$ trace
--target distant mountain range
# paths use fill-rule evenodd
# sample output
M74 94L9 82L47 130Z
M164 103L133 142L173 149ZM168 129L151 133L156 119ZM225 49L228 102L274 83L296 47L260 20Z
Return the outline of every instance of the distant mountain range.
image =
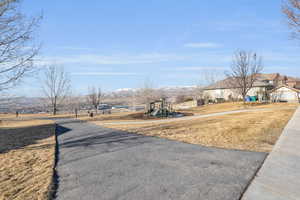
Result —
M193 85L191 86L168 86L156 88L154 89L159 90L171 90L186 89L194 89L198 87L199 86ZM130 92L140 90L136 88L121 88L114 91L117 92Z

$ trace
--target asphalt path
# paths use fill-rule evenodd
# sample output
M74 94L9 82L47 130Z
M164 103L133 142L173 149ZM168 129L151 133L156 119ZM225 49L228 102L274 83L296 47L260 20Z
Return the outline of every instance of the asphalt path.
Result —
M153 137L145 136L101 127L90 123L69 119L59 119L57 128L58 150L56 171L57 175L56 179L57 183L56 199L75 200L164 200L238 200L262 163L267 154L262 153L212 148Z

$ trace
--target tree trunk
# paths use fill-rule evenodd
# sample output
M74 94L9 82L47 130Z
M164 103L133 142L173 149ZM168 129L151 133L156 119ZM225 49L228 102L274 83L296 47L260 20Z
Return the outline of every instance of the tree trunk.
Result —
M53 108L53 115L56 115L56 105L54 105Z
M97 114L98 107L99 106L95 105L95 113Z
M53 115L56 115L57 108L55 107L57 107L56 102L57 101L55 96L53 107Z
M245 106L246 102L246 94L241 95L244 97L242 97L243 99L243 103Z

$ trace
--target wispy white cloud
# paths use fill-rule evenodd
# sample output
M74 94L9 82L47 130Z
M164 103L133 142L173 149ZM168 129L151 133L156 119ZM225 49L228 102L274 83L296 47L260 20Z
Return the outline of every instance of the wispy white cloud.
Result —
M286 63L291 62L298 63L300 62L300 58L298 54L294 52L290 53L290 51L287 55L287 53L273 52L265 52L261 54L263 58L264 61L271 62L284 62Z
M82 76L134 76L139 75L138 73L124 72L73 72L75 73L71 73L71 75Z
M200 43L194 42L196 43L190 43L184 44L184 47L197 48L218 48L222 46L222 45L215 43L208 42Z
M272 66L266 66L265 65L264 70L274 71L275 70L287 70L291 68L291 66L276 66L270 65Z
M75 50L86 51L93 50L93 48L83 47L69 46L62 46L58 48L66 50L72 50L77 51Z
M164 74L164 78L177 79L183 79L198 80L202 77L201 76L199 73L169 73L165 75Z
M179 71L196 71L211 70L225 70L228 68L226 67L207 66L186 66L188 67L183 66L185 67L178 67L172 68L172 70Z
M257 16L251 16L249 17L244 17L243 19L239 20L223 20L211 21L209 22L211 27L216 27L214 28L218 31L237 31L253 29L258 29L258 27L265 27L261 30L268 32L286 32L286 29L281 29L286 25L277 20L271 20L260 18L255 17ZM247 21L247 23L244 22Z
M184 60L188 58L188 56L172 54L148 53L150 54L123 55L111 55L111 56L92 54L83 54L67 56L50 56L42 57L38 59L39 64L49 64L55 62L53 63L62 64L69 64L80 63L89 64L110 65L114 65L137 64L141 64L154 63L171 61L175 61Z

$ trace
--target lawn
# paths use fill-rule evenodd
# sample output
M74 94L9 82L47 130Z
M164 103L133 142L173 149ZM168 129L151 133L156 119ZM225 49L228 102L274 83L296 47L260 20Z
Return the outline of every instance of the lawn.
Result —
M69 117L73 117L76 115L72 113L60 113L56 115L54 115L50 113L43 113L25 114L19 114L17 118L16 119L16 114L10 113L6 114L0 114L0 121L1 119L5 120L14 119L24 120L38 118L58 118Z
M55 126L52 121L32 120L28 120L26 121L5 121L0 124L0 199L6 200L10 199L23 200L41 200L48 199L49 191L51 190L55 155Z
M117 112L110 114L102 114L100 111L97 115L96 113L93 118L90 117L86 115L84 116L80 116L79 119L89 121L112 121L119 120L117 121L132 120L139 120L137 119L143 120L143 112L134 112L130 111L128 112Z
M185 109L177 109L176 111L183 113L187 116L196 115L202 115L222 112L238 110L242 110L263 109L279 109L283 106L287 108L295 108L296 105L292 103L279 103L269 104L253 103L249 103L245 105L241 102L233 102L235 103L230 103L212 104L196 107ZM103 114L99 113L92 118L86 115L82 115L78 118L85 121L96 121L107 123L119 121L118 122L134 121L141 120L139 121L150 120L159 120L159 118L148 117L144 115L144 111L134 112L130 111L128 112L115 112L111 114Z
M191 113L195 115L209 114L214 113L230 111L237 110L241 110L248 109L246 110L257 109L265 109L272 108L270 109L281 108L282 106L286 107L290 107L292 108L298 105L291 103L275 103L269 104L259 103L253 102L255 103L248 103L244 104L241 102L228 102L230 103L210 104L206 105L197 107L194 107L186 109L179 109L178 111L182 112Z
M258 108L265 108L262 110L224 115L197 119L162 123L121 125L111 124L106 124L102 122L94 122L94 123L111 128L142 134L150 136L155 136L195 144L224 148L254 151L265 152L270 152L285 126L293 114L297 106L294 104L270 104L266 105L248 105L247 109ZM195 114L204 114L220 112L232 110L237 110L244 109L243 104L228 104L221 104L211 105L185 110L185 112L192 112Z
M78 111L78 119L87 120L110 120L123 119L125 116L125 119L130 119L135 120L136 118L135 114L138 114L140 117L143 112L135 112L127 110L118 109L114 109L111 114L104 114L100 111L99 110L97 114L93 109L94 117L90 119L88 112L86 111ZM12 113L4 114L0 114L0 123L2 119L4 121L13 121L17 120L18 121L24 121L43 118L46 119L67 118L75 118L75 114L74 112L71 112L67 113L58 113L54 115L50 113L45 113L25 114L19 114L18 118L16 115Z

